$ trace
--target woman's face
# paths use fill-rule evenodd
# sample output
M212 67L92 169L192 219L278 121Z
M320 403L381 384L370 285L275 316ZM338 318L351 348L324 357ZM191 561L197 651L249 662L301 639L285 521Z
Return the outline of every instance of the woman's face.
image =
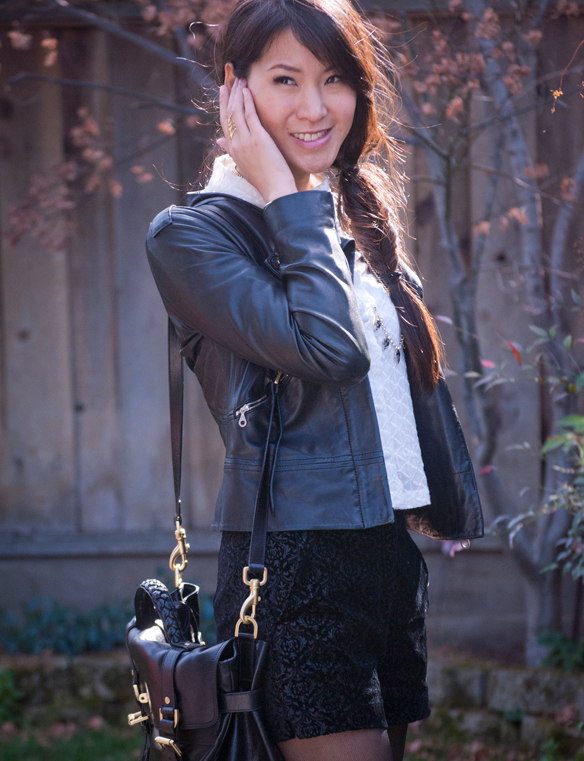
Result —
M263 126L277 145L291 169L299 188L309 182L311 174L321 173L332 165L352 125L356 103L356 92L339 78L339 74L321 62L287 29L275 37L260 60L250 66L247 79L247 85L253 96L258 115Z

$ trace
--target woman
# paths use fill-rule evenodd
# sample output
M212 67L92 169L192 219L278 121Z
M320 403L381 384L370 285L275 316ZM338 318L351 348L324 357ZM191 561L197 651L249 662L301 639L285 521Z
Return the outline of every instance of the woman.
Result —
M217 158L204 191L190 195L189 207L171 207L154 218L147 241L150 263L166 307L180 335L186 362L196 373L226 445L225 471L213 524L222 533L215 611L220 641L231 637L245 591L240 575L246 559L269 413L266 381L279 380L281 436L271 475L266 567L270 573L258 612L260 637L271 643L265 720L287 761L402 761L408 723L428 716L425 633L428 571L405 526L437 538L464 539L482 535L482 518L470 458L440 370L441 350L435 326L422 300L420 284L405 262L397 213L402 194L395 147L386 132L379 101L395 103L369 30L347 0L243 0L224 23L218 46L221 57L220 118L224 136L217 141L226 154Z

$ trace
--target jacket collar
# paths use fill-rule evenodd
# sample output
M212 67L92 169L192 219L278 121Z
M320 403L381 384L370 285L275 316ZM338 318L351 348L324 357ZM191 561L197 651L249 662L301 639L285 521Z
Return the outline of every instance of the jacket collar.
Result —
M211 176L204 190L187 193L187 206L194 206L199 195L214 194L225 196L233 196L260 209L264 208L265 204L259 191L250 183L242 177L234 174L235 163L229 155L225 154L215 159ZM340 244L346 256L350 269L352 281L354 279L355 241L342 233L335 213L335 222ZM330 190L328 177L313 190Z

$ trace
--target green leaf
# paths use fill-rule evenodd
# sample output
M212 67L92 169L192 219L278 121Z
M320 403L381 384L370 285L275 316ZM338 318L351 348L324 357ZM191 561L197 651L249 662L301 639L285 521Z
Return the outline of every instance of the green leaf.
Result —
M554 437L550 437L544 444L541 451L543 455L547 453L556 449L560 447L564 444L564 438L556 436Z
M558 423L558 426L563 429L572 430L577 434L584 435L584 416L575 414L574 414L563 417Z
M534 325L530 325L528 326L531 331L537 335L547 339L548 337L548 332L545 330Z
M568 350L571 348L572 342L572 337L571 335L567 335L564 339L563 344L565 349Z
M572 288L571 290L571 294L573 302L578 306L580 306L582 302L580 297Z

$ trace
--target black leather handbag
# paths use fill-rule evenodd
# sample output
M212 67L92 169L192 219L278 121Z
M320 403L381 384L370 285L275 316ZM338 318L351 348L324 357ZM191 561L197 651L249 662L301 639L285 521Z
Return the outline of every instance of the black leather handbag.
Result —
M259 601L259 589L266 583L268 574L264 561L271 479L282 430L279 407L279 373L268 381L271 408L260 481L256 500L248 565L243 570L243 580L249 588L249 595L243 603L233 639L213 646L204 646L199 631L198 586L181 581L186 566L188 546L182 520L180 502L184 372L179 340L174 327L169 320L169 370L172 454L176 505L175 534L177 543L168 562L175 575L175 590L171 592L158 580L147 580L141 584L135 595L135 616L126 628L126 642L132 662L133 687L139 710L127 716L130 725L140 724L144 733L141 761L175 761L180 758L186 761L283 761L283 756L268 734L261 715L264 700L263 683L268 654L268 644L257 639L256 607ZM277 430L275 441L271 441L273 428Z

